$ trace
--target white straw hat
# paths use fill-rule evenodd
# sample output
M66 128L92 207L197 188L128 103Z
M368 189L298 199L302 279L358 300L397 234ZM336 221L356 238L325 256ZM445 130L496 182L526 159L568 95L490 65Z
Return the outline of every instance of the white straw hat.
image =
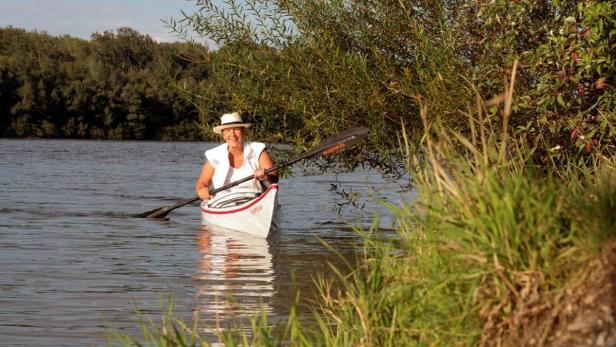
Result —
M223 114L221 117L221 125L217 126L213 128L214 133L221 134L223 129L238 127L242 127L247 128L251 127L251 123L244 123L241 116L239 112L232 112L234 113Z

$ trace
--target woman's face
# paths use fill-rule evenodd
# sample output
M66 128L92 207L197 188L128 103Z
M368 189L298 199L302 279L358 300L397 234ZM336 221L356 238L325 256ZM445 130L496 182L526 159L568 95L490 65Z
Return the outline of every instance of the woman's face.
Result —
M243 148L244 134L244 127L236 127L232 128L222 129L222 136L225 141L230 147Z

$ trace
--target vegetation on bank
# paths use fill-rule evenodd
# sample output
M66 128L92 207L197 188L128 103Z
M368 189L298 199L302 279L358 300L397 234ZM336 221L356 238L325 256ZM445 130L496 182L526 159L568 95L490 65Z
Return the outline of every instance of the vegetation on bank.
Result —
M334 278L321 276L314 282L319 293L309 324L291 308L288 320L279 324L271 324L265 315L255 312L250 324L237 329L218 329L218 337L205 336L196 320L189 325L166 315L161 323L143 322L148 344L163 346L207 346L216 341L227 346L594 346L616 344L616 293L613 288L616 278L616 163L613 158L601 158L591 166L569 163L557 170L548 170L532 161L535 148L521 136L500 136L499 130L480 124L488 115L487 106L480 101L479 109L468 113L470 133L468 137L438 121L428 121L428 108L422 108L420 115L424 122L424 136L420 145L414 145L403 131L399 141L406 154L405 159L419 193L418 199L403 206L389 206L398 216L397 238L382 238L377 229L361 231L365 242L359 265L340 271L334 269ZM498 103L506 124L512 104L511 94ZM127 345L139 345L140 338L118 334L115 341Z
M381 241L376 231L367 234L366 255L362 266L347 278L320 281L319 285L322 299L317 315L325 328L316 335L329 346L392 346L397 345L490 346L589 346L616 343L616 296L612 288L616 275L616 162L613 158L597 160L591 168L571 163L556 171L545 171L533 161L535 147L523 137L501 137L499 131L481 124L485 110L469 113L469 127L477 130L467 137L450 127L428 121L425 108L422 112L425 132L421 150L406 141L406 154L420 195L417 200L401 207L391 206L399 216L398 241ZM512 104L509 96L501 106L506 124ZM343 290L331 290L340 283Z

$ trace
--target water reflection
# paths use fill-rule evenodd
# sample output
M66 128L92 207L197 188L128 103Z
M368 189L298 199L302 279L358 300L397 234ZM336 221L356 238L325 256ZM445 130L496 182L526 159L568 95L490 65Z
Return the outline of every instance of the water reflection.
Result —
M203 226L201 231L198 235L196 242L199 252L196 271L194 278L197 283L195 311L203 318L207 320L214 319L219 322L242 317L245 312L253 313L263 308L268 313L273 312L271 300L275 293L274 284L275 275L272 256L267 240L243 233L221 228L209 226Z

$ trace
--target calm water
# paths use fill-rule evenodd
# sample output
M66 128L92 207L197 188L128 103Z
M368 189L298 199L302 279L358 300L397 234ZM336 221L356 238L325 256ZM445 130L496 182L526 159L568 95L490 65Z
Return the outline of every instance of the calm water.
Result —
M359 239L347 223L369 226L376 212L382 215L381 228L392 228L392 218L379 204L369 201L363 210L343 209L340 215L334 209L338 196L328 188L335 178L332 174L306 177L300 174L281 180L279 200L282 205L279 232L266 240L221 230L213 230L201 226L198 206L186 206L171 213L167 221L130 218L132 214L171 204L193 196L193 186L203 161L203 151L215 145L211 143L85 141L62 140L0 140L0 346L79 346L104 344L108 326L139 337L135 306L156 320L162 310L161 302L172 296L178 317L189 320L197 312L205 332L214 327L217 319L223 323L263 306L274 320L284 319L296 286L306 295L312 293L312 276L327 269L327 262L341 263L320 241L326 241L344 254L352 254ZM385 185L377 174L358 172L338 176L339 184L353 191L365 191L370 184ZM397 203L401 200L397 185L391 183L373 197Z

